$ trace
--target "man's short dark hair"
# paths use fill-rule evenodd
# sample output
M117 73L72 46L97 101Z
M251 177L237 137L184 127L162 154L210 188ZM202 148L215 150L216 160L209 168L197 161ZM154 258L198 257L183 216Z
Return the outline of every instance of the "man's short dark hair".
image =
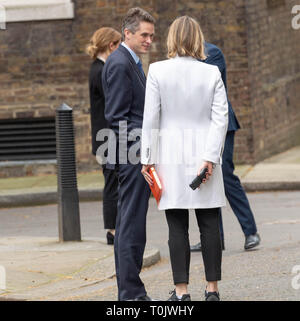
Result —
M129 9L129 10L123 20L122 27L122 36L123 40L125 39L124 30L126 29L130 30L133 34L137 31L140 25L140 22L146 22L154 24L155 20L148 12L141 8L137 7Z

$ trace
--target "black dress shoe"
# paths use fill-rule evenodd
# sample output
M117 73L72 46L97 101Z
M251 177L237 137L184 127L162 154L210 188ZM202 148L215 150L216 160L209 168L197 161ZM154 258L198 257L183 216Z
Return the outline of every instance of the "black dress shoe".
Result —
M245 241L244 249L246 250L251 249L259 245L260 243L260 237L258 233L257 233L253 235L246 236Z
M143 296L129 300L125 300L128 301L153 301L148 295L144 295L146 296Z
M190 246L190 251L193 252L198 252L202 250L201 242L198 243L194 245ZM223 250L225 250L224 240L221 240L222 251Z
M113 245L114 243L114 235L110 232L108 231L106 235L107 240L107 244L109 245Z
M178 298L176 294L176 291L174 290L172 291L168 294L172 294L170 298L166 301L191 301L191 299L190 294L183 294L181 299Z
M219 292L207 292L205 289L205 301L220 301L220 297Z

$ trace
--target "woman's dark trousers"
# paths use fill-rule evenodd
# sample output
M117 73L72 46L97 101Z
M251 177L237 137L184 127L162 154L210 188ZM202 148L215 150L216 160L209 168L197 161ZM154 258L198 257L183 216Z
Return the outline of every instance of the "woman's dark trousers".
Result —
M189 235L188 231L189 227L189 213L187 209L167 209L166 214L167 221L169 228L169 247L171 264L173 275L174 284L183 283L189 283L190 255L190 250ZM216 281L221 280L221 265L222 255L221 240L219 226L219 208L212 208L210 209L195 209L196 216L200 232L200 236L202 247L202 253L205 271L206 281Z

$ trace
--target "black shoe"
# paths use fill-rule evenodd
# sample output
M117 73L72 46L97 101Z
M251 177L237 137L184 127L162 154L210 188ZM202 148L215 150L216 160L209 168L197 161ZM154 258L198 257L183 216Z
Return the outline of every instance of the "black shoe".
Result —
M219 292L207 292L205 289L205 301L220 301L220 297Z
M245 241L244 249L246 250L251 249L259 245L260 243L260 237L258 233L257 233L253 235L246 236Z
M131 300L125 300L128 301L153 301L148 295L144 295L146 296L142 296Z
M190 251L193 252L198 252L202 250L201 246L201 242L198 243L194 245L190 246Z
M174 290L172 291L168 294L172 294L170 298L166 301L191 301L191 299L190 294L183 294L181 299L178 298L176 294L176 291Z
M198 243L194 245L190 246L190 251L193 252L198 252L202 250L201 243L200 241L199 243ZM221 240L222 251L223 250L225 250L224 240Z
M114 243L114 235L110 232L108 231L106 235L107 240L107 244L109 245L113 245Z

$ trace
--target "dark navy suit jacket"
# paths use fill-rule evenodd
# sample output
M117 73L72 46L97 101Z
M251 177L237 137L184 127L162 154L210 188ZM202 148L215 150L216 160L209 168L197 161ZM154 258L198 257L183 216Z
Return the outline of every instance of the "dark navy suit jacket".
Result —
M105 118L108 124L108 127L114 131L118 141L120 132L125 133L126 127L119 127L119 121L126 121L128 135L133 129L137 129L141 131L143 119L146 81L145 77L141 72L128 50L124 46L120 45L118 49L109 56L104 66L102 76L102 82L105 98ZM114 168L113 164L108 164L108 168ZM127 145L130 146L130 141ZM118 159L118 152L117 154L117 161Z
M226 66L226 64L224 56L220 48L210 43L206 42L205 43L205 53L207 57L204 61L206 63L218 66L218 67L220 71L223 82L227 92ZM239 130L240 126L234 112L231 104L229 100L228 99L228 104L229 110L228 114L229 120L228 127L228 131L234 131Z
M124 46L120 45L118 49L109 56L104 66L102 74L102 82L105 98L105 108L104 112L108 127L113 130L116 135L117 141L117 162L118 160L118 143L120 132L122 132L122 137L129 134L134 129L141 132L143 121L146 81L145 77L141 72L128 50ZM119 124L120 121L126 121L126 125L127 129ZM107 168L114 168L114 165L108 163ZM128 148L135 142L127 142Z
M105 97L105 117L110 128L114 130L117 135L119 132L119 121L127 120L128 132L135 128L142 128L145 94L146 79L142 74L128 50L124 46L120 45L119 48L110 55L105 63L102 76L102 80Z

